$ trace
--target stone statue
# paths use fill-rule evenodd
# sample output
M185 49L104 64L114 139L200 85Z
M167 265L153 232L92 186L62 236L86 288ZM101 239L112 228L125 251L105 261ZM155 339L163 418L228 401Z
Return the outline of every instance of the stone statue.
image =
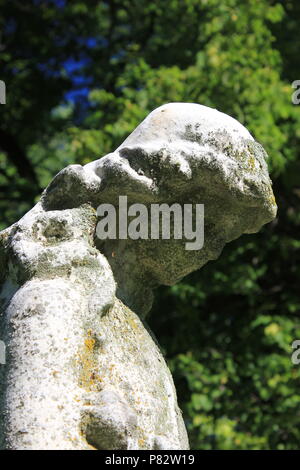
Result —
M244 233L253 233L276 216L276 207L267 168L265 151L239 122L217 110L196 104L170 103L157 108L140 124L116 151L84 166L72 165L62 170L47 187L36 206L19 221L0 233L1 291L0 336L6 347L6 365L0 365L0 448L8 449L188 449L188 440L171 375L159 348L144 319L151 306L154 288L159 285L172 285L186 275L219 256L224 245ZM128 197L128 204L140 203L148 207L153 203L205 204L204 226L205 240L202 249L187 251L183 239L98 239L96 235L97 208L102 202L117 205L120 194Z

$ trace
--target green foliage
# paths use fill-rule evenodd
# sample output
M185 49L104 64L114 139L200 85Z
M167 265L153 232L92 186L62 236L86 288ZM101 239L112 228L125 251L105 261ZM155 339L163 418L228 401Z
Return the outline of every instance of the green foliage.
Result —
M244 123L267 150L279 210L278 219L256 235L246 236L228 245L218 261L211 263L176 286L159 289L150 323L166 352L174 377L190 436L192 449L298 449L300 437L299 387L300 367L291 363L292 341L300 338L299 264L300 130L300 107L291 104L292 81L300 78L299 51L299 2L263 0L171 0L118 0L87 2L75 0L71 2L0 0L4 16L0 21L2 38L0 79L5 80L7 87L7 105L1 107L0 138L0 193L1 229L17 220L37 199L40 191L60 169L71 163L86 163L112 151L153 108L170 101L196 102L217 108ZM69 102L64 93L76 88L76 79L65 64L70 59L79 63L75 76L89 85L88 101Z

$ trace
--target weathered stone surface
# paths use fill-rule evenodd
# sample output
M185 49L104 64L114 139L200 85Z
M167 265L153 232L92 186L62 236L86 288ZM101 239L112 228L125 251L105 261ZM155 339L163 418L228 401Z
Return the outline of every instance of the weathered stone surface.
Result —
M218 257L224 245L244 233L253 233L276 216L276 206L267 169L265 152L244 127L233 119L215 110L195 104L171 103L154 110L115 152L85 166L71 165L60 172L45 190L39 203L18 222L0 234L1 292L0 337L7 344L7 365L0 365L0 440L2 448L25 449L187 449L188 442L172 379L161 353L142 318L151 307L153 288L160 284L171 285L193 270ZM97 220L96 209L100 203L108 202L117 205L120 194L128 196L128 203L200 203L205 205L205 242L202 250L186 251L184 240L98 240L95 234Z

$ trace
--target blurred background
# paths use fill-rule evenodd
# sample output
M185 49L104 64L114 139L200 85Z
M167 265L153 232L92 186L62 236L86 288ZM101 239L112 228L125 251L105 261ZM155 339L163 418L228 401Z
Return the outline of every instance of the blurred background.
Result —
M114 150L145 116L156 107L171 101L194 102L217 108L242 122L269 153L269 166L279 209L278 218L255 235L244 236L226 247L220 259L186 278L176 286L158 289L154 308L148 322L159 339L171 368L193 449L298 449L300 440L300 366L292 363L292 342L300 337L300 211L300 105L292 104L292 81L300 79L300 0L119 0L102 1L32 0L0 0L0 79L6 83L6 104L0 107L0 230L16 221L37 201L42 190L59 170L71 163L84 164Z

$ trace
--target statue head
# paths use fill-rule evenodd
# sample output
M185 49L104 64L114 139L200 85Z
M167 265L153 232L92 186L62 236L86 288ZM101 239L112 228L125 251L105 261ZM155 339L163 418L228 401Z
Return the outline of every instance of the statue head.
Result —
M261 145L256 142L246 128L233 118L214 109L191 103L169 103L154 110L146 118L115 151L83 167L78 165L69 167L55 178L65 178L65 195L60 194L60 203L65 200L67 205L90 201L96 207L104 202L118 206L119 196L127 196L128 205L139 203L150 209L152 204L192 204L194 212L197 204L204 204L204 244L200 250L186 250L186 239L158 239L96 240L96 244L106 255L117 273L120 285L127 286L124 290L129 289L130 278L137 278L148 285L173 284L192 271L198 269L208 261L217 258L225 244L245 233L256 233L263 224L271 221L276 215L276 205L266 163L267 155ZM47 205L56 199L57 184L54 180L43 195Z

